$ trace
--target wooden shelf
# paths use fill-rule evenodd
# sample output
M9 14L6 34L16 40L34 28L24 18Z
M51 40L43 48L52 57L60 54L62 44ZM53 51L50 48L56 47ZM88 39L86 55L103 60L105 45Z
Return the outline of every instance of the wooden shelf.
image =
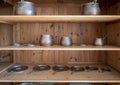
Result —
M9 67L14 64L8 63L0 63L0 73L4 71L5 70L7 70L5 69Z
M116 21L120 20L120 16L118 15L102 15L94 16L80 15L37 15L35 16L0 16L0 23L10 23L25 22L109 22Z
M60 3L60 1L57 0L28 0L34 3L35 3L35 6L36 4L40 4L39 6L41 6L41 4L48 4L49 3L49 4L57 4L57 3ZM64 0L65 1L61 0L62 3L75 3L78 4L78 3L87 3L88 2L88 0ZM6 2L10 4L13 5L18 2L18 0L4 0ZM101 1L98 1L101 2ZM89 0L90 1L90 0Z
M76 82L82 82L97 83L112 83L110 82L115 83L115 82L119 83L120 81L120 73L108 66L104 65L95 65L101 68L104 67L108 67L112 69L112 71L110 72L106 72L94 71L86 72L88 71L80 72L79 72L71 74L71 71L67 71L63 72L55 73L54 72L52 69L48 71L36 72L31 72L34 65L28 65L29 67L29 69L22 73L9 73L6 71L5 71L0 74L1 78L0 77L0 82L65 82L67 83L74 82L78 83ZM80 65L84 67L87 65Z
M71 50L77 50L75 51L80 50L96 50L100 51L98 50L108 51L115 50L116 51L120 51L120 47L114 46L89 46L91 45L87 46L71 46L67 47L55 45L53 46L47 46L49 47L41 46L28 47L24 46L22 47L8 46L2 46L1 45L0 50L62 50L69 51L67 50L71 51L69 50L73 51Z

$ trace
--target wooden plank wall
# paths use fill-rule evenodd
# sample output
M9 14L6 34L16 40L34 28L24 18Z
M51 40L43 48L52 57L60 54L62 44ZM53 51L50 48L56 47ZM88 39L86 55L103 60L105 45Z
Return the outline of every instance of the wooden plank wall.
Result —
M25 43L37 43L38 45L41 34L50 34L54 35L54 40L55 44L59 44L60 42L60 38L63 36L71 36L73 40L73 43L80 43L93 44L94 41L96 37L103 37L105 34L106 33L105 26L103 23L21 23L23 24L18 23L14 25L13 33L14 35L14 42ZM52 64L65 63L65 64L72 63L94 63L98 62L105 63L105 52L91 51L52 51L15 51L15 58L14 58L16 63L48 63ZM80 15L81 13L81 5L71 4L46 4L42 5L41 4L38 8L37 6L37 14L40 15Z
M14 85L11 83L0 83L0 85Z
M12 43L12 26L3 24L0 24L0 46L9 45ZM10 53L13 54L12 51L0 51L0 56L2 56L6 55ZM0 60L0 63L5 62L11 62L12 61L12 57L7 57L9 58L6 58L2 60Z
M98 83L95 83L91 85L93 85L108 85L104 83L100 83L98 84ZM69 83L57 83L57 85L69 85ZM13 85L19 85L21 83L16 83ZM114 84L112 85L117 85L118 84ZM113 84L109 84L111 85Z
M120 20L119 22L109 23L107 25L107 32L108 36L107 39L107 43L110 44L120 46ZM108 54L107 60L108 64L120 71L120 52L119 51L115 52L116 51L112 52L108 52L107 56ZM113 15L120 15L120 2L115 5L111 6L108 10L108 14Z
M13 29L12 25L4 24L0 24L0 46L6 45L10 45L13 41L13 30L12 27ZM4 8L3 6L1 7L0 8L0 12L1 10L0 15L8 15L12 14L12 7L11 7L4 5ZM0 51L0 56L3 56L10 53L13 54L12 51ZM9 58L6 58L0 61L0 63L5 62L12 62L12 57L7 57Z
M120 83L109 83L111 84L107 84L110 85L120 85Z

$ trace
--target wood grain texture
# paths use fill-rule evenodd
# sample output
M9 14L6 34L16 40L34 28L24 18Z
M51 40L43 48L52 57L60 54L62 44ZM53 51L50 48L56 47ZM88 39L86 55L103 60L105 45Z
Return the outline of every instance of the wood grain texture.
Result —
M0 16L3 15L3 16L8 15L12 15L13 11L12 12L12 7L11 6L7 6L4 4L2 5L5 5L1 7L0 5L0 7L1 13L0 11Z
M108 52L107 55L108 55L107 59L107 63L111 66L119 71L120 71L120 52L118 52L112 51L114 52Z
M2 24L0 24L0 46L7 45L11 44L13 41L13 32L12 27L13 29L12 25ZM12 12L12 8L10 7L3 7L5 8L1 7L0 6L1 13L0 11L0 15L10 15ZM12 57L8 57L0 61L0 63L5 62L3 63L12 62ZM0 56L2 56L6 55L10 53L12 54L12 51L0 51Z
M12 42L13 38L12 36L13 36L12 32L13 34L12 30L12 26L11 25L1 24L0 25L0 46L6 45L10 45L13 41ZM12 54L12 51L0 51L0 56L2 56L6 55L10 53ZM12 62L12 57L8 57L0 61L1 62Z
M105 63L106 61L106 57L105 52L93 51L15 51L15 57L14 59L15 63L22 63L33 64L31 63L38 64L72 64L87 63Z
M43 4L50 3L48 4L55 3L53 4L62 3L81 3L90 2L90 0L45 0L43 1L39 0L41 1L33 0L28 0L35 3L35 4ZM5 0L6 2L13 5L17 2L19 1L15 0ZM39 5L39 6L40 6L41 5Z
M119 30L120 26L120 22L115 22L117 23L111 23L107 24L107 35L108 35L107 39L107 43L112 45L116 45L120 46L120 28ZM107 55L108 55L107 60L108 64L113 67L119 71L120 71L120 52L116 52L114 51L112 52L108 52ZM120 15L120 2L112 6L108 9L108 14L113 15Z
M119 31L118 26L119 28L119 22L111 23L107 24L107 28L105 30L105 26L106 27L104 23L18 23L14 24L14 25L13 29L7 29L7 30L3 29L2 28L1 35L1 40L4 42L1 42L1 45L6 45L11 43L12 42L11 31L13 31L13 42L26 43L34 43L38 44L39 42L40 36L43 34L50 34L54 35L55 43L55 44L59 44L60 42L60 38L63 36L71 36L73 40L73 43L77 44L80 43L93 44L94 41L96 37L101 37L105 36L106 33L110 33L109 38L107 36L107 44L114 45L119 45ZM97 51L66 51L68 52L60 51L14 51L14 62L19 63L28 63L28 64L32 63L36 64L40 63L51 64L66 64L93 63L106 63L106 52L102 51L103 52ZM37 7L37 15L78 15L82 14L81 7L81 6L72 5L68 5L62 4L64 5L50 5L41 7ZM119 70L119 53L109 52L108 55L107 60L108 64ZM117 14L119 14L119 8L117 8L117 12L115 11ZM114 6L109 10L113 9L115 10L116 6L114 8ZM108 10L108 13L111 14L112 12ZM117 30L116 32L114 29L115 27ZM5 30L5 36L4 34L4 30ZM114 60L113 57L113 56L115 56ZM4 39L5 37L5 41Z
M14 85L11 83L0 83L0 85Z
M107 84L110 85L120 85L120 83L109 83L111 84Z
M88 71L80 72L79 72L71 74L71 71L66 71L53 74L55 72L52 69L48 71L36 72L29 73L31 72L34 65L32 64L33 65L28 65L29 67L30 68L23 73L21 74L8 73L5 71L1 74L0 75L0 76L4 76L0 78L0 81L3 82L48 82L63 83L63 82L70 83L77 82L75 83L80 83L84 82L89 83L116 83L116 82L120 83L120 75L119 75L120 73L115 70L111 68L112 70L111 72L104 72L102 73L98 71L94 71L86 72ZM109 66L103 65L95 65L101 68L104 67L108 67L110 68ZM80 65L84 67L87 65Z
M5 69L11 65L11 63L0 63L0 73Z
M45 50L54 51L120 51L120 47L116 46L107 46L109 45L99 46L90 45L84 46L80 46L74 45L67 47L59 45L47 46L43 46L37 45L33 47L23 46L18 47L14 46L2 46L1 45L0 50L30 50L35 51L36 50L40 50L47 51Z
M109 7L109 9L107 9L107 13L110 15L120 15L120 9L119 5L120 7L120 2L117 3Z
M38 44L40 40L41 35L44 34L49 34L53 35L54 39L54 43L56 44L60 44L60 40L62 36L68 36L72 37L74 45L75 44L80 43L93 44L96 37L103 37L105 34L104 24L98 23L100 24L92 23L21 23L23 24L18 24L14 25L14 34L15 32L14 36L17 38L13 39L18 41L15 42L22 43L34 43ZM90 36L91 38L88 37ZM18 38L19 40L17 40Z
M81 16L73 16L67 15L69 16L0 16L0 22L3 23L10 23L25 22L107 22L120 21L120 16L104 16L106 15L102 16L86 16L88 15L84 16L83 15Z
M57 83L57 85L63 85L76 84L84 84L82 83ZM93 85L108 85L105 83L90 83ZM21 83L14 83L16 84L12 84L15 85L19 85ZM116 85L117 85L117 84L116 83Z
M13 36L14 42L23 43L33 43L38 44L40 40L41 35L44 34L50 34L54 36L54 43L56 44L60 44L60 40L62 36L68 36L72 37L73 41L73 43L78 44L80 43L93 44L96 37L102 37L104 36L106 32L105 25L104 23L17 23L15 24L14 25L13 32ZM100 52L92 51L94 52L86 51L77 52L73 51L68 52L60 51L61 52L57 51L15 51L14 60L17 63L56 63L79 63L86 62L86 63L90 62L97 63L102 62L100 63L105 63L105 52ZM38 7L37 8L37 15L77 15L81 14L81 10L82 11L80 6L76 6L76 4L72 5L59 5L53 4L55 5L49 5Z

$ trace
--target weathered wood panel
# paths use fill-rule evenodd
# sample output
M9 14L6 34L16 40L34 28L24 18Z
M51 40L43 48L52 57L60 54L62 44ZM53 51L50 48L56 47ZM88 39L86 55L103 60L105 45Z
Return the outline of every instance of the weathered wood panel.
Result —
M14 85L11 83L0 83L0 85Z
M12 25L2 24L0 24L0 46L9 45L13 42L13 30L12 27L13 29ZM5 7L7 6L4 7L0 7L1 13L0 11L0 15L7 15L10 14L8 15L12 14L12 8L10 7ZM2 56L6 55L10 53L12 54L12 51L0 51L0 56ZM12 61L12 57L7 57L9 58L6 58L0 61L1 62L11 62Z
M110 85L120 85L120 83L109 83L111 84L107 84Z
M15 51L16 55L15 56L15 62L18 63L23 63L32 64L30 63L37 64L74 64L89 63L105 63L106 60L105 55L106 57L105 52L93 51Z
M107 43L111 45L115 45L120 46L120 28L119 30L120 26L120 22L114 22L116 23L111 23L107 24L107 36L108 34L107 39ZM120 52L114 52L116 51L112 52L108 52L107 55L108 55L107 60L108 64L113 67L119 71L120 71ZM112 6L108 9L108 14L111 15L120 15L120 2Z
M107 13L110 15L120 15L120 0L119 2L111 6L107 9Z

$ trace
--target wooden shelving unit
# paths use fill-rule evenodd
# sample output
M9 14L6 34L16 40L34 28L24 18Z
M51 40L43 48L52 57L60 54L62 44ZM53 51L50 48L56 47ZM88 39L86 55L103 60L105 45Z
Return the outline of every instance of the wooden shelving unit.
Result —
M120 47L116 46L94 46L90 45L86 46L71 46L67 47L56 45L52 46L45 46L47 47L43 46L38 46L30 47L24 46L20 47L10 46L2 46L1 45L0 50L52 50L50 51L55 50L62 50L60 51L65 50L63 51L67 50L66 51L68 50L71 51L69 50L74 51L78 51L76 50L81 51L79 50L83 51L81 50L87 51L91 50L102 51L120 51Z
M40 15L36 15L38 16L0 16L0 23L15 23L20 22L18 23L23 22L106 22L119 21L120 20L120 16L118 15L102 15L98 16L100 15L95 16L91 16L87 15L89 16L85 15L42 15L44 16Z
M37 15L30 16L18 15L12 15L13 8L8 5L8 8L4 7L0 6L0 10L3 10L0 17L0 52L1 50L0 56L8 53L12 53L13 57L4 59L2 62L8 61L14 63L24 64L29 66L28 70L20 74L14 73L9 73L5 70L14 64L0 64L0 82L54 82L61 83L59 82L72 83L79 83L83 82L94 83L120 83L120 28L120 12L119 14L120 6L120 2L116 0L99 0L101 7L101 13L106 15L82 15L82 7L84 3L90 2L90 0L35 0L29 0L36 4ZM108 67L112 69L112 71L103 73L99 71L95 71L89 72L85 71L83 72L79 72L71 74L71 71L68 71L54 74L54 71L52 70L41 72L31 72L35 63L38 65L40 63L47 64L52 66L57 64L70 64L77 65L81 63L85 66L89 63L89 65L94 64L100 68L104 67ZM43 34L50 34L54 36L54 41L55 45L46 47L47 46L41 46L37 44L33 47L22 46L18 47L12 46L5 46L11 44L12 42L27 43L40 43L40 36ZM71 36L73 43L87 43L91 45L83 46L74 45L68 47L60 46L60 39L64 36ZM100 46L93 46L92 44L96 38L103 37L107 35L104 42L108 45ZM3 0L10 4L13 5L19 0ZM103 65L100 64L103 63Z
M0 63L0 74L5 71L6 71L6 69L13 65L12 63Z
M6 73L6 71L2 72L2 74L0 74L1 77L2 75L2 78L0 78L0 82L58 82L56 83L60 82L58 83L63 82L69 83L76 82L80 82L78 83L82 82L97 83L111 83L120 82L119 79L120 81L120 73L110 67L106 65L94 65L100 67L100 68L104 67L108 67L112 69L112 71L110 72L104 72L94 71L88 72L86 71L82 72L78 72L71 74L71 71L59 72L60 73L56 72L54 75L54 71L52 69L48 71L38 72L31 72L34 65L28 65L29 67L29 69L23 73ZM84 67L87 65L79 65ZM53 65L52 66L53 68Z

